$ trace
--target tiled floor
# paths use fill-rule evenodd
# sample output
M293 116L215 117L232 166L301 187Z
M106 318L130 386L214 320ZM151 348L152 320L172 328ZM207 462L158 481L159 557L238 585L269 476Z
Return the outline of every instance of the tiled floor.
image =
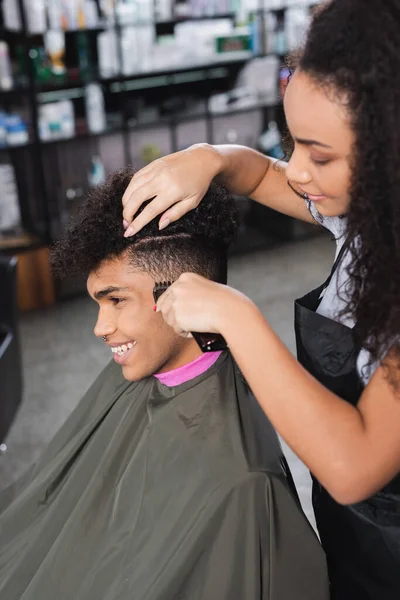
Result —
M21 328L25 383L24 402L7 440L8 450L0 459L0 488L4 487L31 464L77 403L84 392L109 359L109 351L91 335L96 313L95 304L87 298L80 298L57 305L52 309L21 317ZM230 267L230 284L244 292L254 300L285 343L294 352L293 315L293 300L323 281L329 272L334 249L333 243L326 237L318 237L269 250L233 258ZM310 479L306 469L285 445L286 451L306 514L312 519L312 511L310 501Z

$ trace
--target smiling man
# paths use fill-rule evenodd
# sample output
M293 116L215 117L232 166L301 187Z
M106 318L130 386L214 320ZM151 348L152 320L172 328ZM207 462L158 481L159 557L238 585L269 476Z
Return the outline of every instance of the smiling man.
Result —
M57 244L53 254L55 270L61 275L87 273L89 295L99 304L95 335L109 345L113 357L31 471L19 483L0 497L0 596L2 600L208 600L326 600L328 596L325 560L322 550L295 497L276 435L250 392L228 351L202 353L194 338L178 336L154 310L153 290L155 282L172 281L187 270L225 284L227 275L227 249L238 228L235 205L222 188L211 187L201 205L163 232L154 220L132 239L123 237L121 198L133 174L128 169L118 172L88 197L78 218Z
M114 174L106 184L96 189L87 200L79 217L79 222L60 239L53 253L54 269L59 275L88 273L88 292L99 305L98 319L94 332L110 346L115 362L121 365L124 377L130 381L137 381L149 376L173 370L188 364L203 354L193 338L186 339L176 334L154 310L153 290L155 282L174 281L184 272L195 272L212 280L227 283L227 249L236 235L238 214L235 205L221 187L215 186L210 189L204 204L187 215L182 223L173 224L165 231L160 231L156 219L133 238L125 238L121 218L121 207L118 202L123 194L123 187L132 174L128 169Z
M90 295L99 305L98 319L94 330L95 334L109 345L115 362L121 366L124 377L130 381L137 381L151 375L170 371L192 362L203 353L193 339L187 340L175 334L171 328L166 325L161 316L154 314L153 290L155 282L151 275L134 268L128 252L118 260L108 260L89 275L87 288Z

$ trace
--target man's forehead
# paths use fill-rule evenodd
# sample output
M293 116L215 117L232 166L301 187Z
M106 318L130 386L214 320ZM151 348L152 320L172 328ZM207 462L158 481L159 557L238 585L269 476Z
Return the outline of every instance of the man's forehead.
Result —
M104 297L106 289L108 293L126 292L133 292L142 290L152 286L153 284L151 277L147 273L140 272L122 260L111 260L101 264L98 268L90 273L87 282L87 288L90 295L94 297L101 291Z

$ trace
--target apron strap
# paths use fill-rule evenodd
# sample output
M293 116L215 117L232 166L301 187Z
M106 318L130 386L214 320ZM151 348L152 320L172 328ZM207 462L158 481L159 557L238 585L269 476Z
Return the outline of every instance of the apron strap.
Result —
M333 276L339 265L346 251L348 250L349 246L350 239L351 238L347 237L344 242L334 263L330 273L327 279L323 285L323 288L326 289L329 285Z

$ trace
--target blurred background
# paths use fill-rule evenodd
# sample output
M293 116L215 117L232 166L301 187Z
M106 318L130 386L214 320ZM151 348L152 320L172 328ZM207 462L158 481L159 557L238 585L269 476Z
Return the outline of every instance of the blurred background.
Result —
M48 262L48 250L89 190L117 168L131 163L137 169L157 158L199 142L245 144L277 158L284 156L281 142L285 127L282 97L289 76L284 57L301 44L317 1L299 0L0 0L0 489L7 486L32 464L109 359L109 351L92 336L97 307L86 296L85 281L54 282ZM325 279L332 261L333 243L314 226L303 225L243 198L236 198L242 218L240 234L231 256L230 283L254 299L288 347L294 352L292 301ZM307 515L311 518L309 473L285 446Z

